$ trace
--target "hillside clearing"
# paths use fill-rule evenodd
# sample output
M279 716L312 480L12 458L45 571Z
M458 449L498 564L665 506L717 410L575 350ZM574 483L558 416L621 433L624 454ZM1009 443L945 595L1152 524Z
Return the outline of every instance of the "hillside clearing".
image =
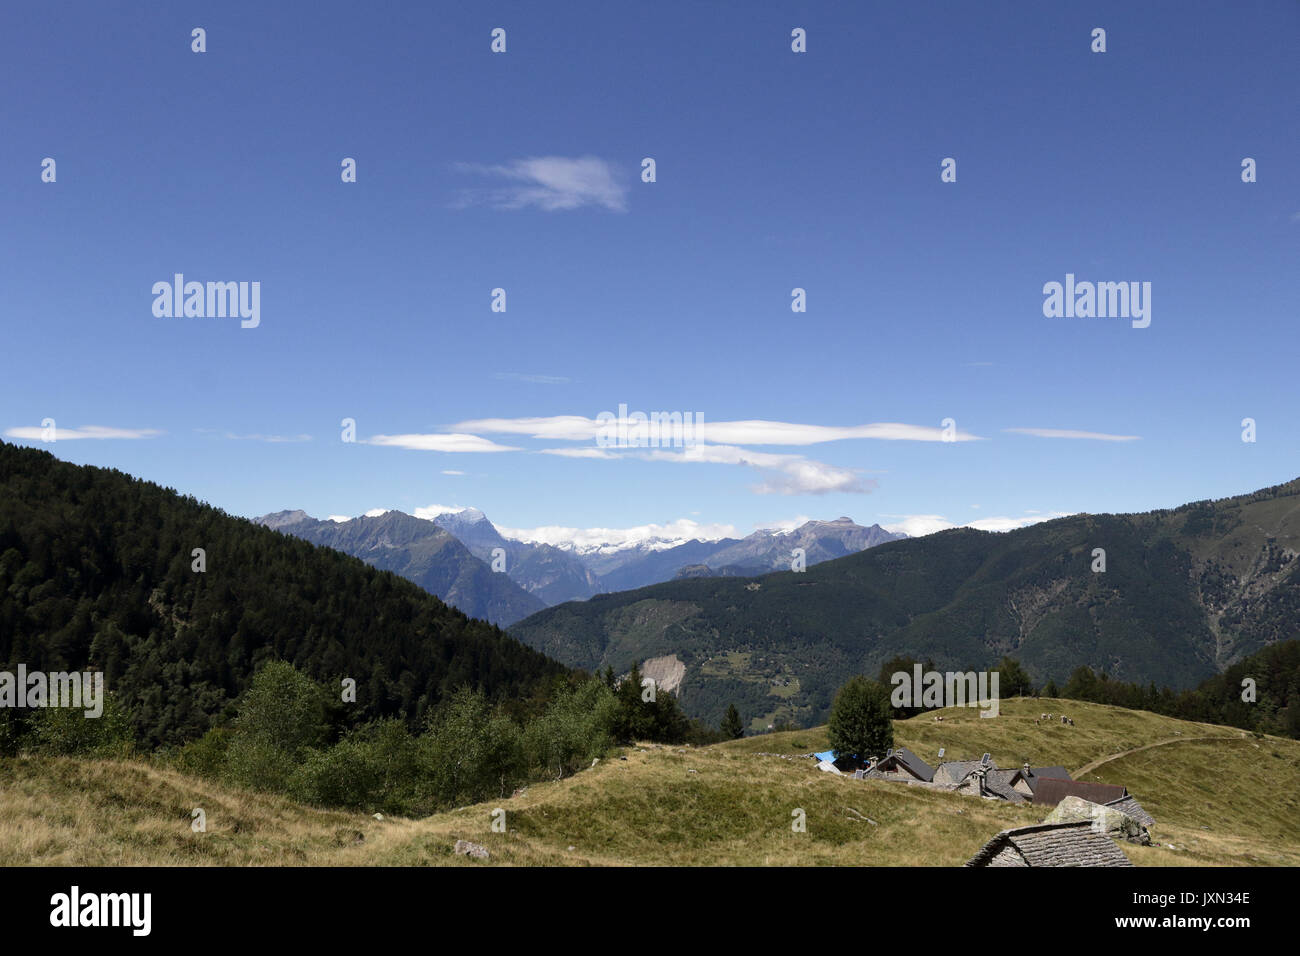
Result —
M661 745L630 746L567 780L532 785L520 795L413 820L308 808L273 795L243 791L146 763L21 757L0 762L8 784L0 795L0 865L122 865L961 865L996 831L1039 821L1045 810L889 783L822 774L811 760L759 755L805 753L825 746L825 729L816 728L698 748ZM990 751L1001 766L1015 766L1024 759L1080 766L1099 756L1134 751L1108 760L1087 778L1126 784L1156 818L1155 847L1123 846L1138 865L1299 865L1300 742L1078 702L1052 700L1050 708L1073 716L1076 727L1033 723L1045 701L1003 701L1003 716L992 720L953 710L896 722L897 741L933 763L939 745L954 759ZM486 863L451 855L457 838L482 843L492 854ZM1182 747L1139 748L1176 735L1199 736ZM191 832L191 811L200 806L206 813L207 833ZM505 810L505 832L493 832L493 809ZM799 809L805 814L806 833L791 829Z

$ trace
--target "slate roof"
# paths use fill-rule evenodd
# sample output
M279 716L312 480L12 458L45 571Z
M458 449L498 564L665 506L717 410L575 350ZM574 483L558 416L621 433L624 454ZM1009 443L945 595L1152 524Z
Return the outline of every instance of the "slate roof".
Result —
M1077 796L1087 801L1103 805L1128 796L1124 786L1067 779L1041 778L1033 792L1033 803L1048 806L1054 806L1067 796Z
M905 746L894 751L892 759L905 767L911 773L919 779L928 782L932 780L935 770ZM886 758L882 763L887 762L890 758Z
M989 771L985 776L985 788L1005 800L1014 803L1021 803L1026 802L1026 798L1020 793L1014 789L1013 782L1015 778L1022 771L1014 770L999 770L995 769Z
M1124 813L1137 821L1144 826L1149 827L1155 825L1155 820L1150 815L1137 801L1132 795L1127 795L1103 805L1109 806Z
M934 771L934 776L944 775L946 782L953 784L958 784L971 772L982 765L980 760L968 760L964 761L947 761L940 764ZM997 769L995 764L991 761L989 765L991 770Z
M965 866L1056 867L1128 867L1133 865L1110 837L1092 831L1090 821L1060 824L1039 824L1002 831L990 840Z

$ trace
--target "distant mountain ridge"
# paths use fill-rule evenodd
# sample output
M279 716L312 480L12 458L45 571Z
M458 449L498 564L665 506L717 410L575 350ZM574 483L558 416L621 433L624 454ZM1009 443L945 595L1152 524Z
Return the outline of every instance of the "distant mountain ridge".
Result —
M377 567L403 575L468 614L506 627L547 606L672 580L689 568L690 576L734 576L792 567L795 549L804 549L804 563L811 565L905 537L874 525L863 528L844 516L834 521L810 521L790 531L759 530L743 539L669 541L658 537L632 543L563 548L555 545L507 538L477 509L469 508L420 519L396 510L342 521L315 519L302 510L282 511L256 518L255 522L358 557Z

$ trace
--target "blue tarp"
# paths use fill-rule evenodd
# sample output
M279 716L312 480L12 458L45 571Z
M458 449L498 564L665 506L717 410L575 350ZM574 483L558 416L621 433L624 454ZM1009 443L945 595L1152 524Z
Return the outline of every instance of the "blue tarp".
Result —
M834 750L829 750L822 753L815 753L814 756L820 761L834 762L836 758L836 754Z

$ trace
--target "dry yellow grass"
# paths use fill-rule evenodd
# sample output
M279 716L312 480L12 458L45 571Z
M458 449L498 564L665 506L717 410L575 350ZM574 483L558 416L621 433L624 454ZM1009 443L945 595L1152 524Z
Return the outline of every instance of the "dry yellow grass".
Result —
M486 865L451 854L457 838L485 844L492 853L487 865L960 865L998 830L1038 821L1044 811L885 782L866 782L820 773L812 761L756 756L757 751L796 753L825 747L824 729L741 740L706 748L647 746L628 748L568 780L533 785L522 795L413 820L312 809L278 797L239 790L145 763L38 758L0 761L0 864L131 865ZM949 711L941 724L927 716L896 724L898 739L932 762L939 745L954 757L977 756L987 748L1003 766L1019 764L1027 747L1034 763L1065 763L1071 770L1097 759L1179 735L1213 737L1133 753L1104 764L1088 778L1126 783L1156 817L1156 847L1124 847L1138 865L1300 865L1300 828L1294 823L1300 774L1300 742L1244 736L1238 731L1074 702L1053 702L1052 710L1074 716L1077 727L1033 725L1043 702L1012 701L995 721ZM206 811L207 833L192 833L190 812L197 806ZM504 809L506 832L493 832L493 809ZM796 809L806 815L806 833L792 830ZM1207 771L1217 767L1224 776L1206 780Z

